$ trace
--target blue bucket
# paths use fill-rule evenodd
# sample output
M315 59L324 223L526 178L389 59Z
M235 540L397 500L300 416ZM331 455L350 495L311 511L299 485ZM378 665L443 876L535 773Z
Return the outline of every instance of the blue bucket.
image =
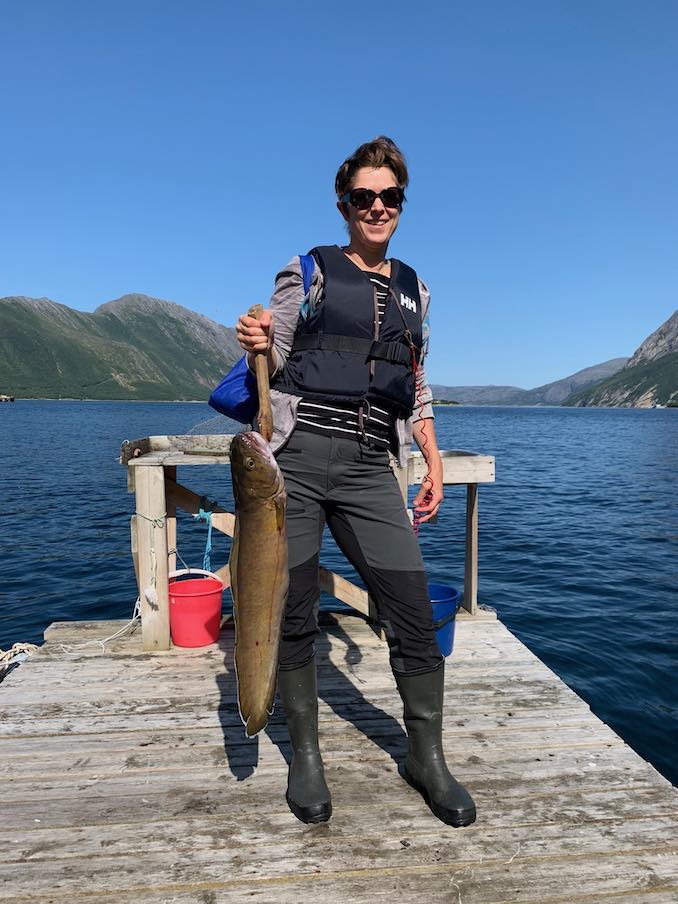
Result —
M433 617L436 640L443 656L449 656L453 651L455 622L456 613L461 603L462 593L451 586L434 583L429 583L428 587L433 613Z

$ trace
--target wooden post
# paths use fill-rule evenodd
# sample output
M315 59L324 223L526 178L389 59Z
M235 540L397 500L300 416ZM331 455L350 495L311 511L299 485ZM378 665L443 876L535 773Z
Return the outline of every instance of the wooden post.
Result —
M470 482L467 486L466 521L465 560L463 608L473 615L477 614L478 557L478 510L477 493L478 485Z
M136 524L138 540L139 574L143 649L151 651L170 650L167 539L164 477L162 465L150 465L137 468L135 476L136 496Z
M165 496L167 515L167 542L168 550L177 549L176 505L167 492L167 481L170 480L176 483L177 475L177 470L176 466L164 466L165 490ZM171 572L176 570L177 557L176 552L172 553L168 552L168 570Z
M408 503L409 481L409 463L404 467L400 467L396 462L393 469L398 482L405 507L407 510Z

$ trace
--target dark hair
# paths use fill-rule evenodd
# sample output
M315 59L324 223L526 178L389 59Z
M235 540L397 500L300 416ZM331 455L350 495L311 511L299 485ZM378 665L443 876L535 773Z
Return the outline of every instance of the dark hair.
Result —
M365 167L374 169L382 167L387 167L392 171L400 188L405 189L409 181L408 172L405 157L393 140L385 136L379 136L371 141L363 144L342 164L337 173L335 183L336 194L339 198L350 189L353 178L358 169Z

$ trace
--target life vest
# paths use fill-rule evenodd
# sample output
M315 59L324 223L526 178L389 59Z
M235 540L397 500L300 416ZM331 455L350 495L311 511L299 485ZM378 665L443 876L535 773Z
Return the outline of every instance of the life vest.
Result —
M422 323L421 302L416 271L394 258L391 262L390 289L381 326L377 332L378 316L376 290L367 273L359 269L337 245L313 248L312 252L322 270L324 285L322 299L307 317L300 314L291 351L284 368L271 384L275 389L308 398L343 401L380 401L407 418L415 405L416 364L420 361L422 344Z

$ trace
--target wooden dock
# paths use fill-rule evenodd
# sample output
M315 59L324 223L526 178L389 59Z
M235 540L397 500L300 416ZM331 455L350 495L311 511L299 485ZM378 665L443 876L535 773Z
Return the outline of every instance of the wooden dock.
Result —
M45 645L0 684L0 773L3 819L0 828L0 901L96 904L221 904L225 902L390 902L413 904L502 904L506 902L672 904L678 901L678 821L676 790L590 712L589 707L490 614L458 618L455 651L448 664L444 740L449 764L477 799L478 821L467 829L452 829L437 821L396 771L406 747L399 701L388 665L387 648L359 617L333 617L318 645L321 741L335 812L329 824L304 826L291 815L284 800L287 748L285 727L278 713L258 740L246 741L237 713L232 668L232 628L224 626L219 644L196 650L143 651L140 630L101 649L92 645L70 653L60 647L109 636L122 622L59 623L48 628Z

